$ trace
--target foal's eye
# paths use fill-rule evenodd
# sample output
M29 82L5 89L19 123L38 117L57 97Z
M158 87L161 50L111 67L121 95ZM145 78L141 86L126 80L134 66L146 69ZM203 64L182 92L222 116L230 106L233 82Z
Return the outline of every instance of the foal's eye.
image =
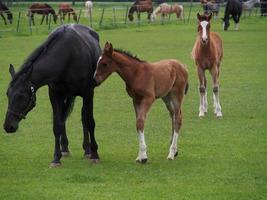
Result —
M107 63L103 63L103 67L107 67Z

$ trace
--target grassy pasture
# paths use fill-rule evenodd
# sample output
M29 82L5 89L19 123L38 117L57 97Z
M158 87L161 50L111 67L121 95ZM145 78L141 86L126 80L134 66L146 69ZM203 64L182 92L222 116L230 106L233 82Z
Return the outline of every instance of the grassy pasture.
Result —
M222 32L219 21L212 21L212 29L220 33L224 42L224 58L222 63L221 84L221 103L224 116L222 120L216 120L212 113L211 92L213 88L209 87L209 115L203 120L198 119L198 85L195 67L190 55L196 34L196 26L195 22L185 25L175 24L134 27L125 29L105 30L99 31L102 46L108 39L114 46L129 50L142 59L152 61L167 58L176 58L187 64L190 77L190 88L184 102L183 111L184 121L179 142L180 155L178 159L171 161L166 160L169 146L170 128L170 122L167 110L161 101L156 102L149 113L145 129L148 148L149 163L145 165L136 164L133 160L137 157L138 145L137 136L135 132L135 122L134 113L131 101L125 91L124 83L115 73L100 87L95 90L95 104L96 136L99 146L101 162L96 165L83 158L82 143L82 130L80 117L81 99L77 98L74 110L67 123L67 127L70 144L71 157L62 159L63 167L49 170L48 166L52 158L54 143L51 119L51 110L46 87L41 88L37 93L37 106L20 125L18 132L12 135L5 134L3 129L0 129L0 199L131 199L151 199L230 200L258 200L267 198L267 140L266 132L267 128L267 109L266 76L267 18L250 17L242 19L239 32L234 32L232 24L229 32ZM38 46L48 35L40 33L32 36L6 36L0 39L0 121L3 122L7 105L5 94L10 77L8 73L9 63L13 63L17 69L30 52Z

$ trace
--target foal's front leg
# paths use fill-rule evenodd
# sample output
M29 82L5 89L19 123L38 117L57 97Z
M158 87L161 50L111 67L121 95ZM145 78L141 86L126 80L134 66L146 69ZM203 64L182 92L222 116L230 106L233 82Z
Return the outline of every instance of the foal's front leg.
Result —
M145 141L144 129L144 125L147 113L154 100L153 98L148 98L138 101L134 100L134 106L136 114L136 127L139 139L139 151L138 155L136 159L136 162L142 163L146 163L147 161L147 147Z
M222 117L221 104L220 106L219 95L219 68L216 66L212 68L210 72L212 76L213 86L213 93L214 109L214 113L218 118Z

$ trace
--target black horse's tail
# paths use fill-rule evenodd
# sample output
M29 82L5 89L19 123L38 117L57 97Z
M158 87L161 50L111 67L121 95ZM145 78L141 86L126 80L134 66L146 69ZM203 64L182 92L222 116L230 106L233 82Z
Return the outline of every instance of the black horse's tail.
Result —
M187 81L185 89L185 93L184 94L186 95L188 91L189 87L189 83Z
M73 109L75 101L75 96L70 96L72 97L67 97L64 101L64 108L63 117L64 121L66 120L71 113Z

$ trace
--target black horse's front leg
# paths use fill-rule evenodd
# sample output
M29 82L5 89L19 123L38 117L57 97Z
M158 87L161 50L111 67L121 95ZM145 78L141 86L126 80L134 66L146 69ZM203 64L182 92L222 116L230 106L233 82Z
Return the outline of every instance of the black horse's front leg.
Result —
M1 13L0 12L1 17L2 17L5 24L6 26L7 24L6 19L4 15Z
M56 167L61 165L60 158L61 160L62 155L64 156L69 155L68 143L68 139L66 133L65 125L64 112L65 105L64 104L64 98L59 95L55 94L57 93L50 89L49 90L49 95L52 106L53 112L53 130L55 138L54 157L53 161L52 161L50 166L52 167ZM62 146L62 151L60 147L60 146Z
M99 160L99 156L97 152L98 146L95 139L94 133L95 127L95 123L93 115L93 98L94 92L92 88L91 90L87 96L83 98L82 117L83 131L84 135L83 142L83 146L85 153L84 153L86 157L88 157L93 160L92 161L96 162ZM91 144L90 145L88 132L89 132Z

